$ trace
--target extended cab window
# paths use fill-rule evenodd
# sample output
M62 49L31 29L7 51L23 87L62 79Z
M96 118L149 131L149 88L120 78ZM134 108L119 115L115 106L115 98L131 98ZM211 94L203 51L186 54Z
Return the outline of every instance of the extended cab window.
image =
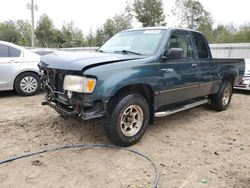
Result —
M196 32L192 32L194 39L197 49L199 58L202 59L207 59L209 56L207 44L205 41L204 36L203 38L202 34Z
M9 47L10 57L20 57L21 53L22 52L18 49L11 47Z
M182 53L181 58L193 58L193 51L191 43L190 36L189 37L188 33L184 32L176 31L178 32L173 32L167 44L167 46L166 48L169 53L169 50L173 48L177 48L182 50Z
M9 50L8 46L0 44L0 57L9 57Z

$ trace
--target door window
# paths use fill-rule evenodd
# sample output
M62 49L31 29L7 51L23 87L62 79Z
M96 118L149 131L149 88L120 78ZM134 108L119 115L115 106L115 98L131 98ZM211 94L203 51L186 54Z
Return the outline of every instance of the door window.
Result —
M173 48L177 48L182 49L182 53L181 57L184 58L193 58L193 49L191 43L190 36L185 32L181 32L177 31L179 32L173 32L168 42L167 47L167 49L168 53L170 49Z
M194 39L197 49L199 58L202 59L207 59L209 56L207 44L205 41L204 36L203 38L202 34L195 32L193 32L193 35Z
M10 57L20 57L21 53L22 52L18 49L11 47L9 47Z
M0 57L9 57L9 50L8 46L0 44Z

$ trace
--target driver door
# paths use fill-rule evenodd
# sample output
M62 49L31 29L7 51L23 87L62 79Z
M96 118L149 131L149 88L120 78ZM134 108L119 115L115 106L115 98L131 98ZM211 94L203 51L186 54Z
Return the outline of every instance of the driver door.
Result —
M187 31L181 31L177 30L172 33L171 36L166 45L166 49L164 55L163 62L161 63L161 67L160 72L162 80L160 90L159 105L166 105L180 102L188 100L197 97L197 93L199 81L199 71L198 62L194 55L194 50L192 42L190 35ZM170 53L175 52L177 53Z

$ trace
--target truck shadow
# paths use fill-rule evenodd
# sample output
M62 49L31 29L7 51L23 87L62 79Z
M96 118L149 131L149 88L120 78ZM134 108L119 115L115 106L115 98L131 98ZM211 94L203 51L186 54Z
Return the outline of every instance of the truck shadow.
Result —
M154 123L151 127L153 127L150 129L159 129L156 127L160 127L166 129L170 129L175 128L179 126L186 126L184 125L192 122L194 118L199 118L203 116L208 113L212 113L209 111L213 111L215 110L211 109L210 105L207 104L207 105L198 106L194 108L186 110L164 117L159 118L155 118Z
M9 97L18 96L18 95L14 90L12 91L0 91L0 98L5 97Z
M250 95L250 91L246 90L242 90L234 89L234 94L241 94L246 95Z
M13 90L9 91L0 91L0 98L15 97L33 97L31 96L22 96L18 95L18 93ZM41 90L35 95L38 95L44 92L45 91Z
M54 128L63 132L70 141L74 140L77 142L100 143L108 143L112 144L108 139L106 133L104 129L104 120L102 119L85 121L78 119L73 119L69 117L64 118L57 116L52 123L55 127ZM164 139L164 135L170 131L171 132L179 130L186 129L185 126L189 126L195 118L200 118L205 115L212 112L217 113L213 110L208 105L198 107L164 117L160 118L155 118L154 124L149 126L145 134L148 140L143 139L144 144L152 140L151 136L158 135L153 139L160 137Z
M84 121L80 119L76 119L71 117L62 117L60 115L52 117L50 123L45 122L46 128L46 132L52 131L50 136L57 138L53 140L57 140L59 144L60 143L68 144L69 143L105 143L110 144L110 141L107 139L106 134L104 130L103 124L103 120L101 119L92 120Z

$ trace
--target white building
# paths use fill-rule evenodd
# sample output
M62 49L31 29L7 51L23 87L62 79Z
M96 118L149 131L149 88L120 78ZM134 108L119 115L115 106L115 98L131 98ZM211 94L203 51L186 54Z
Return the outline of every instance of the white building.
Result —
M211 51L214 58L241 58L250 59L250 43L226 43L224 44L210 44Z

